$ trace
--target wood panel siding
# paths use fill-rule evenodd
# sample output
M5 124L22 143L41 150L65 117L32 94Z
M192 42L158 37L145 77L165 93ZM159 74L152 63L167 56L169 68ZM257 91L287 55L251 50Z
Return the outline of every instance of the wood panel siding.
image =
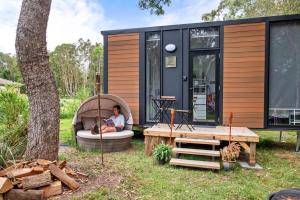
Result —
M228 117L230 112L233 112L234 117L233 120L233 126L240 126L252 128L264 128L264 103L265 71L265 23L253 23L251 24L230 25L224 26L224 59L223 90L223 123L228 125Z
M124 99L129 106L133 115L133 119L135 124L139 124L139 33L131 33L127 34L109 35L108 36L108 93L113 94L119 96Z

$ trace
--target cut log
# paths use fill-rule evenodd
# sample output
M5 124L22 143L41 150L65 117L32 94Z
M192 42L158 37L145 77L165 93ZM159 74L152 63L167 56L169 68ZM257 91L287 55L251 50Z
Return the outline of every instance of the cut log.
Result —
M0 194L0 200L4 200L4 198L2 194Z
M58 161L57 166L61 169L63 169L66 165L66 161L64 160L60 160L62 161Z
M43 173L44 172L44 168L40 166L36 166L32 168L33 170L33 172L38 173L36 174Z
M87 174L80 172L76 172L76 174L80 177L87 178L89 176Z
M71 168L66 166L63 171L68 175L71 176L75 176L76 178L77 175Z
M42 200L44 199L43 190L29 190L25 191L22 189L11 189L9 192L4 195L4 200Z
M63 192L62 188L62 184L61 181L56 181L52 183L51 184L51 185L43 187L40 189L44 191L44 197L47 198L57 195L61 194Z
M12 183L13 185L14 186L15 186L21 183L21 181L19 180L14 179Z
M28 190L28 189L32 189L48 185L52 184L51 175L50 171L46 171L46 172L37 175L29 176L23 178L22 183L23 189Z
M6 176L8 172L9 172L22 166L23 166L24 163L22 162L18 163L16 165L12 165L3 170L0 171L0 177Z
M31 162L27 165L30 167L34 167L38 165L36 162L37 161L32 161L34 162Z
M51 161L42 159L38 159L36 160L37 164L38 164L42 166L49 166L47 165L54 163Z
M8 191L13 188L13 184L12 183L8 178L0 177L0 194L6 193Z
M23 168L19 169L14 169L10 171L6 174L8 178L19 178L27 176L30 176L34 174L32 168Z
M67 175L60 169L55 165L54 164L50 164L49 167L51 174L61 181L71 189L73 190L77 190L80 186L76 181Z

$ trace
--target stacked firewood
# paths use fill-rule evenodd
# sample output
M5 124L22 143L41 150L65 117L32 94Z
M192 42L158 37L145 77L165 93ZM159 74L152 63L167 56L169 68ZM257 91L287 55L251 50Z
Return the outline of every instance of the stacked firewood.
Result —
M21 161L6 168L0 171L0 200L10 200L45 199L57 195L62 194L64 190L70 189L73 191L77 190L80 186L78 182L86 180L87 175L83 173L73 171L70 167L66 166L66 161L52 161L39 159L32 161Z

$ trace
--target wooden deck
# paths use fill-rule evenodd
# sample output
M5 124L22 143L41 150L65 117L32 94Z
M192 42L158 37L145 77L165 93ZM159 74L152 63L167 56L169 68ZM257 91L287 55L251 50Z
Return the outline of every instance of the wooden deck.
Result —
M210 138L215 137L216 140L228 141L229 137L229 127L221 127L221 126L213 128L209 128L195 127L196 130L193 130L192 132L185 128L183 129L175 130L176 126L175 127L172 134L173 137L181 137L185 138L185 137L198 139L205 138ZM245 142L255 142L255 143L259 142L259 136L249 129L244 127L232 127L231 138L232 141ZM148 128L144 130L144 135L164 137L169 137L170 133L170 129L167 124L160 124L150 128Z
M176 124L172 134L172 142L176 138L183 138L206 139L211 139L223 141L229 141L229 127L224 127L220 126L216 127L195 127L195 130L191 131L186 128L183 128L176 130ZM256 154L256 145L259 141L259 136L249 129L245 127L232 127L231 136L231 141L239 142L244 150L249 154L249 164L254 165L256 162L255 156ZM145 155L151 155L153 150L154 146L162 142L168 142L170 135L170 129L167 124L159 124L155 126L144 130L145 142Z

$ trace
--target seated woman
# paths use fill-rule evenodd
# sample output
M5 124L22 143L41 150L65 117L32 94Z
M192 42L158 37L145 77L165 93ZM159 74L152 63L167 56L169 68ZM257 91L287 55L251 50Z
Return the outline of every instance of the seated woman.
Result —
M109 118L110 119L112 120L114 124L112 125L110 125L106 124L101 126L102 133L114 132L118 132L122 131L125 125L125 120L124 116L120 113L120 109L121 109L119 105L115 105L112 110L114 114L114 115Z

